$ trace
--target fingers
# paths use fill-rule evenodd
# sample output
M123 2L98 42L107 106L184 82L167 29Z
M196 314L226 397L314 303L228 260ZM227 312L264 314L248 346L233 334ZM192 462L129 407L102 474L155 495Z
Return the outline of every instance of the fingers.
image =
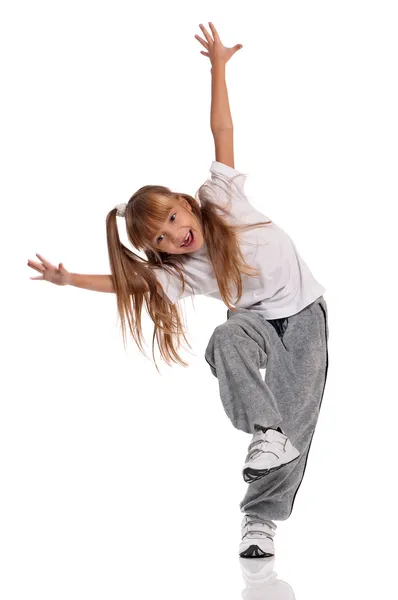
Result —
M208 44L201 38L197 35L195 35L195 37L207 50L208 48Z
M44 266L38 263L36 263L32 261L28 260L28 266L29 266L34 269L40 272L44 272L45 268Z
M48 269L49 268L52 266L51 263L50 263L39 254L37 252L36 255Z
M214 23L209 22L209 25L213 35L214 40L220 41L220 39L218 33L213 24Z
M201 29L206 38L208 43L213 43L213 40L210 35L207 31L205 27L201 24L199 26Z

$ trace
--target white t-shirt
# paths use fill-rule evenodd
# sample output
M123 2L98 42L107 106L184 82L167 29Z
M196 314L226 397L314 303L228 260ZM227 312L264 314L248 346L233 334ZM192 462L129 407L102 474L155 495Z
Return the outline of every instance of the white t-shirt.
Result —
M326 290L313 276L305 262L301 257L289 236L273 222L269 224L239 233L242 254L246 263L260 271L260 276L254 277L242 274L243 293L241 299L233 304L237 310L241 307L262 313L266 319L274 319L286 317L296 314L321 296ZM205 201L213 201L218 204L226 205L231 197L231 214L227 216L220 212L229 223L252 223L271 220L253 207L244 192L245 174L217 161L213 161L210 168L211 177L207 184ZM154 272L166 295L173 304L185 297L193 295L191 285L195 293L222 300L212 265L206 254L206 242L200 249L185 255L186 261L182 267L186 285L182 294L180 278L177 274L171 275L163 269L155 268ZM236 177L233 184L229 185L232 177ZM211 194L214 188L216 197Z

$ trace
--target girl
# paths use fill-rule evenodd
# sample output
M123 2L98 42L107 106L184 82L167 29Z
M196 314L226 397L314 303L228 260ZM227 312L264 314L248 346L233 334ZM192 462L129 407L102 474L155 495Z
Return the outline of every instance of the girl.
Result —
M328 328L326 303L322 295L325 289L313 276L288 234L252 206L244 192L245 175L234 167L233 128L225 79L226 63L242 45L228 48L223 45L213 24L209 23L212 35L200 24L205 39L195 36L208 52L200 52L210 58L212 80L211 127L214 139L216 160L210 166L211 177L201 186L195 197L157 185L146 185L134 193L128 203L116 206L107 215L106 226L111 275L81 275L68 272L61 263L56 267L38 254L41 264L28 260L28 265L42 274L37 279L115 294L125 340L126 320L133 338L142 352L141 312L144 301L154 325L154 333L162 358L169 364L173 362L187 366L177 353L181 339L186 342L178 300L191 295L202 294L222 300L228 308L226 321L214 330L204 354L211 371L218 380L221 400L226 413L235 428L252 435L242 473L249 488L239 507L244 514L239 551L241 557L274 556L275 520L286 520L291 514L295 497L303 477L325 387L328 365ZM128 236L133 247L144 252L146 260L124 246L118 235L117 216L124 217ZM265 381L258 370L266 367Z

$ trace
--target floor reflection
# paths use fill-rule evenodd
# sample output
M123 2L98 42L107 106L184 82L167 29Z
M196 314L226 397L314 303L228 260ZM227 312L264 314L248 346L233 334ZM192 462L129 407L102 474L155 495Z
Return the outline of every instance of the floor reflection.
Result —
M239 561L243 577L245 583L245 587L242 591L241 595L244 600L295 600L295 596L292 587L285 581L278 579L276 571L274 570L275 564L275 556L267 558L243 558L239 557Z

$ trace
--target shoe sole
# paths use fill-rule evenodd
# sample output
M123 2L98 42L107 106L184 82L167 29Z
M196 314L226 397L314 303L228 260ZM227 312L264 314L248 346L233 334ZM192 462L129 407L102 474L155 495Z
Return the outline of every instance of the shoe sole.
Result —
M243 558L265 558L274 556L274 554L273 553L265 552L257 545L252 545L244 551L239 553L239 556Z
M272 472L273 472L293 462L299 458L302 455L300 454L290 461L286 463L282 463L281 465L267 469L258 470L248 467L244 469L243 474L244 481L247 483L251 483L258 480Z

